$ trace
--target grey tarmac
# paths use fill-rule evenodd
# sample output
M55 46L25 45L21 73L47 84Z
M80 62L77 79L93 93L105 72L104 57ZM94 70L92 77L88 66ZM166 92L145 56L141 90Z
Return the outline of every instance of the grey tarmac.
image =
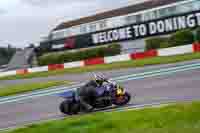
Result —
M200 88L199 90L200 82L200 69L195 70L182 72L169 75L165 75L161 76L129 81L122 83L122 85L130 91L132 95L137 95L132 100L130 104L134 104L136 105L155 102L160 102L168 100L175 100L179 101L184 100L189 98L196 100L200 100ZM17 102L5 104L0 105L0 128L6 128L16 126L21 126L21 125L35 121L57 118L58 117L63 117L63 114L60 113L58 108L60 103L63 99L59 97L55 96L45 96L43 97L35 98ZM119 73L113 73L112 78L123 74L119 70ZM133 70L129 70L129 72L124 72L123 75L127 74L131 74Z
M76 82L74 83L84 82L90 79L90 73L82 73L80 74L68 74L60 75L45 77L41 77L29 79L25 79L7 80L0 80L0 88L4 86L11 85L21 84L28 83L33 83L42 82L53 81L62 80L71 81L72 83ZM151 71L166 68L170 67L179 66L195 63L199 63L200 61L200 59L196 59L196 60L182 62L169 64L155 65L151 65L143 67L131 68L124 68L112 70L96 71L94 72L99 72L104 74L108 77L116 77L130 74L137 73L141 73L147 71Z

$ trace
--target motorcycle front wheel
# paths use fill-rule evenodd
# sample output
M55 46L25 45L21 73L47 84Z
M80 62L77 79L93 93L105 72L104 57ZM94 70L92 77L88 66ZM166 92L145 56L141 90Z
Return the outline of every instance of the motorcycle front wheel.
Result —
M113 102L114 105L121 106L128 104L129 100L130 102L131 97L129 93L127 92L125 92L125 94L121 96L116 97L114 101Z

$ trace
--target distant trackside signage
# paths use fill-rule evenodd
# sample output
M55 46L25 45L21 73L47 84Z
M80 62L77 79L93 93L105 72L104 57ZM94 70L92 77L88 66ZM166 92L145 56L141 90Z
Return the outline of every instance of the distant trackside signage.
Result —
M100 44L113 42L115 41L132 40L149 36L165 34L168 33L187 28L193 28L199 26L200 26L200 11L194 11L196 12L192 12L184 14L173 16L167 17L160 19L150 21L138 24L135 24L107 30L98 32L91 34L92 42L94 44Z
M160 35L168 34L174 32L178 30L189 28L195 28L199 26L200 26L200 10L195 11L186 13L170 16L141 23L132 24L115 28L99 31L91 33L83 34L66 38L59 39L57 40L53 40L43 44L41 46L50 51L77 48L83 48L98 45L124 41L131 40L140 39L153 36ZM48 44L50 45L45 45Z

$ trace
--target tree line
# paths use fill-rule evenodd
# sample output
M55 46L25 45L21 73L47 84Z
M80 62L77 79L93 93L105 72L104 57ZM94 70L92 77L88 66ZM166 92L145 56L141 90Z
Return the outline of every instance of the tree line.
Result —
M8 47L1 47L0 45L0 65L8 64L10 60L15 53L17 49L17 48L12 47L11 45L8 45Z

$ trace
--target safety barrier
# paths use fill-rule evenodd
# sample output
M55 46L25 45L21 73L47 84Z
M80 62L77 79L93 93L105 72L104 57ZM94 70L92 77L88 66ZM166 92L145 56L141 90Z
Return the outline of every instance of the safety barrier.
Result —
M85 60L84 63L85 66L90 65L104 64L104 58L102 57L97 57L99 58L94 58Z
M108 64L110 63L124 61L131 60L130 55L128 54L122 54L124 55L120 55L107 57L104 58L105 63Z
M30 73L39 72L43 72L48 71L48 66L45 66L41 67L29 68L28 71Z
M28 72L29 74L28 69L19 69L21 70L16 70L16 74L19 75L28 74Z
M9 76L16 75L17 74L16 71L9 71L5 72L1 72L0 74L0 77Z
M152 50L144 52L130 54L131 58L134 59L141 59L145 58L154 57L158 55L156 50Z
M193 45L184 45L186 46L181 46L168 48L160 49L158 51L158 56L169 56L181 54L192 53L193 51Z
M50 64L52 65L48 65L48 69L49 71L58 70L64 69L64 64Z
M7 76L16 75L21 74L19 75L25 74L39 72L52 71L56 70L60 70L68 68L82 67L91 65L106 64L117 62L132 60L134 60L148 58L159 56L168 56L182 54L197 52L200 52L200 43L193 43L195 44L179 46L175 47L166 48L155 50L151 50L143 52L127 54L118 55L114 56L106 57L98 57L90 59L88 59L80 61L70 62L62 64L53 64L46 66L32 68L16 70L17 71L0 72L0 77Z
M200 52L200 43L194 43L193 46L193 51L196 52Z
M71 62L67 63L64 64L64 68L70 68L79 67L83 67L84 65L84 61L79 61L75 62Z

